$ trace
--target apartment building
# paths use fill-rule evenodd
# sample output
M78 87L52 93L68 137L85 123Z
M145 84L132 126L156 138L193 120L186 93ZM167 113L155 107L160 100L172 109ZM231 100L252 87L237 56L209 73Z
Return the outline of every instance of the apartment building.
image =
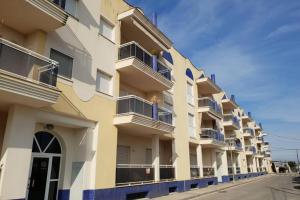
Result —
M156 18L148 19L141 10L121 0L2 0L0 5L0 145L1 149L0 174L0 199L123 199L137 197L154 197L233 180L258 176L270 171L271 158L268 143L264 141L262 128L235 102L234 96L229 97L216 82L215 75L207 76L202 69L197 68L175 48L175 44L157 27Z

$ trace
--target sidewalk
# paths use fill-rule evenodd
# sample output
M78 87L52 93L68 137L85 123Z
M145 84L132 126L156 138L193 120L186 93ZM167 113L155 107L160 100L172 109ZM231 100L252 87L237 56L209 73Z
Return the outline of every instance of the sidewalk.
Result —
M192 190L180 193L173 193L169 195L160 197L158 198L154 198L154 200L187 200L208 194L220 191L228 188L235 187L240 185L249 183L254 182L271 176L273 175L267 175L263 176L247 179L237 181L228 183L221 183L217 185L207 186L209 187L197 189L192 189Z

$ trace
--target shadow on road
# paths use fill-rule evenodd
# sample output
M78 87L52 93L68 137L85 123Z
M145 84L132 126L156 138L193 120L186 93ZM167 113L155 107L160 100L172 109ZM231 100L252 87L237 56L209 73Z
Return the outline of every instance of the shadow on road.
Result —
M300 184L300 176L296 177L294 177L292 183L296 184ZM300 190L300 185L294 185L294 189L296 189Z
M299 183L300 185L300 176L296 177L293 178L293 183Z

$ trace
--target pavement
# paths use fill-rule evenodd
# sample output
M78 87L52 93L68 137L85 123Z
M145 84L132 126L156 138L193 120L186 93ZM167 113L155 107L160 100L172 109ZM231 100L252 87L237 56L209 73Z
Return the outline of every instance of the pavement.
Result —
M194 189L186 192L169 194L171 195L155 198L153 200L220 200L284 200L300 200L300 175L292 174L277 175L273 174L275 175L270 175L237 181L233 183L227 183L216 185L211 186L204 188L198 189Z

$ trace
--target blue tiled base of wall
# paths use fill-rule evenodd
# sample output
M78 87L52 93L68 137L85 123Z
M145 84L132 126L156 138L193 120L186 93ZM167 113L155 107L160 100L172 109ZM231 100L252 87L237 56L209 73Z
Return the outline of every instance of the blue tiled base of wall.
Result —
M240 180L242 179L256 177L261 176L266 174L266 172L258 172L256 173L240 174L234 175L234 179L236 180ZM228 175L226 176L222 176L222 183L224 183L228 182L233 181L233 175Z
M183 192L189 190L193 188L201 188L206 187L209 185L214 185L218 183L216 177L209 177L211 178L192 179L194 180L179 181L165 182L149 184L132 186L118 187L106 189L89 190L85 190L83 194L83 200L100 200L104 199L117 200L126 200L128 196L137 193L144 195L144 197L151 198L167 195L171 192Z
M69 200L70 194L70 190L59 190L58 193L58 200Z
M167 195L172 192L182 192L187 191L194 188L202 188L206 187L210 185L217 185L218 181L217 177L211 177L207 178L195 179L190 180L180 181L174 181L157 183L140 185L119 187L105 189L87 190L83 191L83 200L107 200L105 199L114 200L126 200L128 196L134 194L139 193L145 197L152 198ZM235 175L235 180L237 180L265 175L265 172L260 172L258 173L252 173ZM58 200L69 200L70 196L70 190L59 190L58 195ZM232 174L227 176L222 176L222 182L224 183L229 182L233 180Z

